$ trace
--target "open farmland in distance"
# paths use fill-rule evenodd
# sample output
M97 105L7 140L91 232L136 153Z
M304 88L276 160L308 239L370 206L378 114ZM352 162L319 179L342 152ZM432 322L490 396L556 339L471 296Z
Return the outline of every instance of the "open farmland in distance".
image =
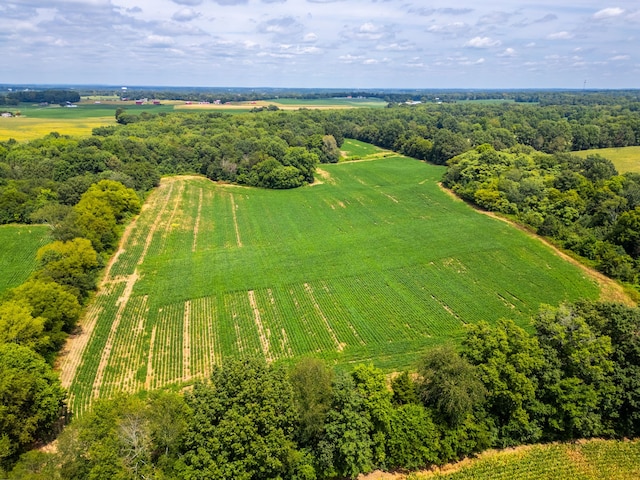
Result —
M572 152L574 154L583 158L585 158L590 155L599 155L610 160L615 166L619 173L632 172L640 173L640 146L628 146L630 147L609 148L595 149Z
M70 406L77 414L85 410L93 399L117 393L184 384L209 375L213 365L232 357L260 356L269 361L283 361L304 355L317 355L339 365L371 361L388 371L413 365L420 352L432 345L461 340L466 323L507 317L526 327L541 303L557 304L565 300L598 297L599 287L582 270L556 256L549 247L508 224L480 213L443 192L437 184L445 168L397 156L364 162L349 162L320 166L316 185L292 190L276 191L217 184L200 177L169 177L150 195L140 215L124 234L121 247L108 267L100 289L82 322L84 332L70 342L60 361L62 383L70 389Z
M48 226L38 225L1 225L0 230L0 296L9 289L16 287L25 282L36 266L36 254L38 249L51 241L49 234L50 230Z

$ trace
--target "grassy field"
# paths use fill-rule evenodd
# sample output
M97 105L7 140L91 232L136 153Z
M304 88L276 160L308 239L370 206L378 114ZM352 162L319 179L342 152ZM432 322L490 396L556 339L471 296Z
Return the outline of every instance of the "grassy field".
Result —
M630 172L635 172L640 173L640 146L629 146L631 147L595 149L572 152L574 154L583 158L585 158L589 155L597 154L610 160L615 165L617 170L621 173Z
M0 296L9 289L17 286L23 283L35 268L36 264L36 253L39 248L50 241L49 227L40 225L1 225L0 230Z
M484 452L478 459L466 460L437 472L428 472L403 476L381 475L374 478L378 480L392 479L421 480L441 479L452 480L549 480L566 479L589 480L634 480L640 478L640 441L617 441L591 440L586 442L567 444L538 445L496 452Z
M362 159L368 157L374 157L392 154L392 152L385 150L374 145L363 142L353 139L345 139L341 148L342 156L347 160L353 160Z
M82 322L84 333L70 342L60 364L63 385L70 387L70 406L77 413L86 410L93 398L187 383L209 375L213 365L231 357L261 356L268 361L286 361L302 355L317 355L339 365L371 361L388 371L413 365L420 352L434 344L460 340L466 323L510 317L525 327L541 303L557 304L564 300L598 296L598 286L578 268L560 259L545 245L501 221L482 215L440 190L437 183L445 169L402 157L392 157L379 160L322 165L318 173L322 183L294 190L276 191L216 184L199 177L166 177L146 202L143 212L123 236L123 247L105 273L104 283Z

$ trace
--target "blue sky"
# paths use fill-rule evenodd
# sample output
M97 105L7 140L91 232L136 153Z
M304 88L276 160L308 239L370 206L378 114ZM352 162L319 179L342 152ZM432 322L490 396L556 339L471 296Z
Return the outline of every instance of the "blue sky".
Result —
M617 2L552 0L526 2L502 0L435 2L407 0L2 0L0 7L0 49L5 67L0 75L0 83L54 83L79 84L269 87L384 88L583 88L585 80L587 88L640 88L640 3L627 0Z

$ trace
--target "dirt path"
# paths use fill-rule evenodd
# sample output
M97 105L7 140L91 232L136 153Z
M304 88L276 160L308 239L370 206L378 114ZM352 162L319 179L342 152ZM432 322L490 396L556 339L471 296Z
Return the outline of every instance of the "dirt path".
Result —
M186 301L184 307L183 334L183 381L187 381L191 379L191 331L191 301Z
M270 351L270 345L269 340L270 334L269 330L264 327L255 295L255 293L252 289L248 294L249 301L253 312L254 321L258 330L261 347L267 363L272 363L274 359L273 358Z
M600 300L605 301L622 303L631 306L636 306L636 304L624 291L621 285L615 281L599 272L583 264L574 258L567 254L545 239L534 233L525 227L493 212L482 210L471 204L468 204L478 213L491 217L508 224L520 230L529 236L543 243L551 249L556 255L578 267L590 278L596 281L600 289ZM438 183L440 189L456 201L463 202L455 193Z
M203 192L202 187L199 191L199 200L196 220L193 232L194 235L192 247L192 252L195 252L197 247L197 240L199 231L199 227L201 215L203 200Z
M231 203L232 209L232 213L235 230L236 236L237 246L241 248L243 245L240 236L239 228L237 218L236 212L237 208L237 204L235 202L233 194L230 194Z
M346 344L339 341L337 336L317 301L314 295L312 287L308 283L304 283L304 287L309 296L314 308L322 320L333 341L336 345L337 351L342 352Z

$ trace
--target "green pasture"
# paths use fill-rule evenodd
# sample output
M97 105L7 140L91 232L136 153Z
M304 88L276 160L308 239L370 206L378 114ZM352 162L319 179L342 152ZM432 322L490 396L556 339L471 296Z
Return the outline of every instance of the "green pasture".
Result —
M360 159L371 156L377 156L385 153L392 153L374 145L353 139L345 139L341 148L344 157L348 160Z
M545 245L505 223L479 213L440 190L438 183L445 169L400 156L368 161L322 165L322 183L293 190L277 191L217 184L200 177L167 177L151 196L134 224L83 323L94 326L80 363L62 375L70 380L71 408L79 414L96 398L131 391L184 384L209 375L213 365L229 358L256 356L283 363L304 355L315 355L343 368L358 362L372 362L387 371L413 366L422 351L433 345L461 341L467 323L511 318L527 329L540 304L598 297L598 286L577 267L562 260Z
M453 464L451 471L433 472L408 475L407 480L445 479L450 480L550 480L565 479L596 480L606 479L611 480L632 480L640 478L640 443L635 441L601 440L597 439L581 443L538 445L502 451L481 454L480 458L466 461L457 468Z
M595 149L571 152L574 154L582 158L586 158L587 156L597 154L610 160L615 166L619 173L632 172L640 173L640 146L628 146L630 147L611 148Z
M308 107L312 108L317 107L334 107L338 108L343 107L386 107L387 103L386 101L375 98L350 98L343 97L339 98L309 99L281 98L266 100L260 103L270 103L276 105Z
M36 253L38 249L50 241L49 227L40 225L1 225L0 230L0 296L8 290L22 284L36 267Z

